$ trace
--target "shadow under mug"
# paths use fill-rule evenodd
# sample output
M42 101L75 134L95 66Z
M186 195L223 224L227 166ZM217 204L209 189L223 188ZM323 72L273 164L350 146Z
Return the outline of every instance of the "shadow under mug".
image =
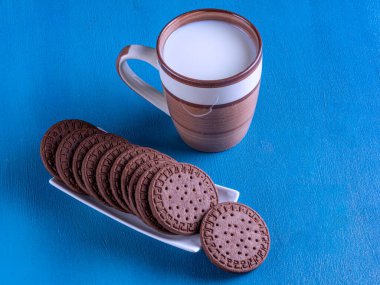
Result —
M216 152L223 151L232 147L239 143L247 133L253 117L259 93L262 65L262 41L258 30L246 19L241 16L228 11L213 9L204 9L188 12L177 17L167 24L161 32L157 40L157 49L138 45L130 45L123 48L117 59L116 65L119 76L133 90L171 117L177 130L184 142L194 149L206 152ZM256 57L248 67L239 73L227 78L215 80L202 80L186 77L171 69L164 61L163 52L165 42L173 31L186 24L204 20L218 20L233 24L244 30L254 42L257 48ZM127 59L137 59L149 63L159 71L161 81L163 86L164 95L138 77L127 64Z

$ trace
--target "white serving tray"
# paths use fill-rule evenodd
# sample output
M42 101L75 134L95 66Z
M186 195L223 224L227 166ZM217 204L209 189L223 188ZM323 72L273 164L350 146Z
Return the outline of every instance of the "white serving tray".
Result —
M140 219L136 216L122 212L113 208L107 206L101 202L93 198L86 195L78 194L66 187L66 185L56 178L52 178L48 181L51 185L74 198L79 201L105 215L135 230L152 238L173 246L193 253L198 252L201 248L200 236L198 234L187 236L164 234L148 226ZM238 191L218 185L217 185L219 197L219 202L231 201L236 202L238 199L240 194Z

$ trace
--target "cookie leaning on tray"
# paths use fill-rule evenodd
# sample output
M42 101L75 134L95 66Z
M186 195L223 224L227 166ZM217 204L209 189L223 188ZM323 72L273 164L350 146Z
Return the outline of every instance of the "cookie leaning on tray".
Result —
M63 120L50 127L42 139L40 149L41 159L48 172L63 182L71 190L84 195L88 195L117 210L136 215L150 227L168 234L190 235L200 233L202 247L210 261L223 270L240 273L251 271L259 266L267 257L270 246L269 232L264 220L253 210L244 204L229 202L219 204L217 187L206 173L194 165L177 162L172 158L153 149L136 145L119 136L107 133L86 122L79 120Z

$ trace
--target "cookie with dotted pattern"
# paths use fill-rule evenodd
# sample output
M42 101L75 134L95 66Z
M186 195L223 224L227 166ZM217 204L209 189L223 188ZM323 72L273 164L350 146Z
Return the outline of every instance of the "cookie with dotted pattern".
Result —
M268 229L265 223L258 213L247 206L239 203L230 202L226 202L213 207L205 216L202 222L200 232L202 248L212 263L224 270L232 272L241 273L248 272L255 269L263 263L267 256L270 248L270 238Z
M162 168L153 178L149 187L148 200L153 215L162 226L169 231L176 234L191 235L199 232L200 225L204 215L210 208L217 205L218 201L218 194L217 189L210 177L203 171L194 165L181 163L178 163Z

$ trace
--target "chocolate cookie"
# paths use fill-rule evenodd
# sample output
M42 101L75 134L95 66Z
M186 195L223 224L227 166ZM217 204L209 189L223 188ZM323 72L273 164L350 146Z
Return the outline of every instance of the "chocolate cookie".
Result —
M77 184L84 193L88 193L86 191L86 187L83 181L82 176L82 169L81 169L84 157L91 148L98 143L116 138L117 136L108 133L105 133L101 134L96 134L89 137L84 140L80 143L75 151L72 161L72 169L75 180Z
M72 162L75 151L78 146L83 140L92 135L100 133L104 133L98 129L94 128L85 128L76 130L70 133L63 138L59 145L55 155L55 161L56 169L62 181L71 189L79 193L83 193L78 185L75 180L72 169Z
M57 123L50 127L43 137L40 146L40 154L43 164L50 174L56 177L59 177L56 167L55 162L55 154L60 142L66 135L75 130L83 128L96 128L96 127L82 120L71 119L69 120L64 120Z
M167 232L159 223L153 215L151 210L149 204L148 196L149 186L155 174L162 168L171 164L171 162L165 161L158 161L160 162L147 170L142 174L138 180L137 185L136 183L135 198L136 208L139 214L139 217L148 225L158 230ZM144 165L139 168L145 166Z
M128 192L134 190L129 188L129 184L132 177L134 173L137 169L139 167L146 162L152 160L160 160L165 159L170 160L172 159L168 156L158 152L159 151L154 151L141 154L132 159L128 162L123 170L121 177L121 190L124 201L130 209L134 214L139 215L136 208L134 199L130 201L129 196L134 194L129 194Z
M107 151L101 158L98 164L96 171L96 179L98 188L100 194L107 203L113 207L122 211L125 211L119 204L112 194L109 181L111 168L114 162L119 155L128 149L133 149L134 147L133 145L126 143L127 144L122 144L114 147Z
M153 149L144 147L135 146L134 148L128 149L119 155L116 159L111 168L110 173L110 178L109 180L111 189L113 196L122 208L127 212L131 212L131 211L124 201L122 196L121 187L121 175L126 164L133 158L143 153L148 152L154 151Z
M149 187L149 192L148 197L151 210L154 216L161 225L169 231L176 234L190 235L198 232L204 214L212 207L217 205L218 201L218 195L216 187L208 175L200 169L190 164L178 163L162 168L153 178Z
M82 178L84 183L86 187L86 193L91 196L101 201L106 202L100 194L96 181L96 169L100 159L108 150L118 145L127 143L124 139L116 138L112 138L114 139L104 141L99 143L95 145L88 151L83 160L82 167Z
M226 202L213 207L205 216L202 222L200 231L202 247L212 263L224 270L233 272L242 273L250 271L258 267L266 258L268 254L270 246L270 238L268 229L262 218L253 210L247 206L239 203L230 202Z

